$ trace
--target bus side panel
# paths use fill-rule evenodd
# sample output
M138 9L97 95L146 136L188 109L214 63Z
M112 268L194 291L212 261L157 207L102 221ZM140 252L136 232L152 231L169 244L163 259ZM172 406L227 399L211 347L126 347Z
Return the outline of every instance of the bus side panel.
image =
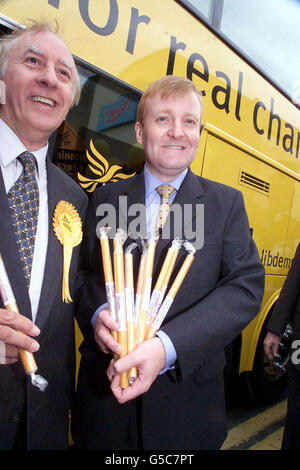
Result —
M288 228L287 236L287 240L285 252L285 258L293 258L294 256L299 242L300 236L299 228L300 224L300 183L296 181L295 186L294 195L292 203Z
M294 191L295 182L290 177L239 148L229 135L226 141L212 134L208 134L205 151L202 176L236 188L243 193L251 230L259 252L260 257L266 272L266 287L261 312L243 332L240 368L240 372L251 369L253 362L258 338L265 319L278 296L279 292L292 261L292 257L287 257L284 253L289 253L294 244L294 240L289 240L292 246L286 251L287 232Z

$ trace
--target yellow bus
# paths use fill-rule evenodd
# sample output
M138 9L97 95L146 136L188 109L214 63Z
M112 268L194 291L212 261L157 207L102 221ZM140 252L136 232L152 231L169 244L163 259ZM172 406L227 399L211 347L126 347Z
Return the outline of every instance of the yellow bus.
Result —
M134 129L137 103L142 92L156 79L167 74L181 75L194 81L204 93L204 110L200 146L191 170L197 174L233 186L243 192L253 236L266 272L265 295L260 313L228 349L228 370L241 377L252 397L258 402L270 401L283 391L284 374L280 374L265 360L262 343L265 333L266 322L273 308L292 261L300 236L300 182L299 163L300 152L299 105L300 101L299 52L295 49L299 42L300 0L252 0L248 2L233 0L37 0L1 0L0 5L0 27L1 33L27 23L29 18L57 21L60 32L74 55L81 78L82 96L79 105L71 111L57 133L53 143L53 160L76 180L90 195L100 184L126 177L141 169L144 159L143 150L136 144Z

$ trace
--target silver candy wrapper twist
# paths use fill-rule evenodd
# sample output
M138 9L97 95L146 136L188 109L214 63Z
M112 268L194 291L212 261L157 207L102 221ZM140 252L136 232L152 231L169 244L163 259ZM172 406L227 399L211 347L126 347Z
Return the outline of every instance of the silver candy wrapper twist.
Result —
M19 351L20 355L24 368L25 372L30 376L32 385L42 392L46 390L48 383L46 379L36 373L38 369L33 354L30 352L20 348ZM1 254L0 255L0 292L4 305L7 310L11 310L19 313L18 309L4 264Z

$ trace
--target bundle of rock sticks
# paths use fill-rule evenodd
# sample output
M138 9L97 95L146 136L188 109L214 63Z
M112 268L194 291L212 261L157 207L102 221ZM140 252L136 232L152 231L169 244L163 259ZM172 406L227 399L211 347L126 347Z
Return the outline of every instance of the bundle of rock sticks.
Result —
M108 306L109 312L118 325L118 329L111 332L123 349L120 358L133 350L141 342L153 337L159 329L167 314L182 283L194 259L195 250L190 242L174 239L166 255L156 283L152 290L152 272L157 239L150 240L144 247L140 260L137 284L135 289L134 283L132 250L138 245L134 242L128 246L124 253L123 244L127 237L122 229L118 229L113 239L113 263L110 254L109 238L107 234L110 229L102 226L99 231ZM187 254L172 284L168 289L169 282L179 251L183 245ZM121 387L124 388L133 383L137 376L136 368L133 368L121 376Z

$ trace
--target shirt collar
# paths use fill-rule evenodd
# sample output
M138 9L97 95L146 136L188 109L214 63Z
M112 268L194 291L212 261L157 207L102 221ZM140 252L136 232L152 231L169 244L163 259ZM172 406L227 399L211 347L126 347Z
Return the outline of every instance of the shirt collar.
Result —
M160 184L166 184L158 178L151 173L148 169L146 164L145 163L144 170L145 191L145 195L146 199ZM186 175L188 171L187 167L186 169L181 172L175 179L167 183L174 187L176 191L178 191L180 187L182 182Z
M1 118L0 121L0 139L1 143L0 150L0 160L3 167L7 166L16 159L19 155L27 150L24 145L12 130ZM36 151L31 152L35 157L37 161L37 165L39 173L45 168L46 164L46 158L48 147L48 143L43 147Z

